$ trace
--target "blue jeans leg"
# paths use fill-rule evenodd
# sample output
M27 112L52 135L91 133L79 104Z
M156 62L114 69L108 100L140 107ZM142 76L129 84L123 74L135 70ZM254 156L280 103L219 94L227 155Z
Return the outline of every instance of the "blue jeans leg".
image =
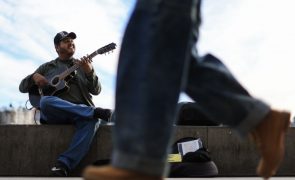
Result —
M74 104L54 96L43 96L40 101L41 115L42 119L46 120L50 119L51 123L55 122L59 124L72 122L83 119L84 120L92 120L93 118L94 111L95 107L87 106L83 104Z
M86 155L89 150L94 136L99 126L99 124L97 120L91 120L89 121L78 121L75 125L77 129L73 137L70 145L69 148L58 157L58 161L64 162L67 166L68 165L69 169L74 169L85 155Z
M166 157L172 133L176 107L182 84L182 77L186 66L191 45L193 23L191 17L191 8L194 1L190 0L152 0L148 1L138 1L135 10L132 15L125 33L119 59L116 95L116 125L114 128L114 150L112 158L112 166L134 170L153 175L162 175L166 162Z
M234 127L242 137L245 137L253 128L257 126L270 110L270 107L265 103L251 96L245 89L234 77L225 65L217 58L210 54L208 54L201 58L191 57L187 84L185 92L199 104L200 111L204 113L213 121Z
M51 96L45 96L41 98L41 118L48 124L74 124L77 129L73 137L70 145L68 149L59 156L58 160L62 162L67 165L70 170L74 169L78 164L84 156L85 156L89 149L94 136L99 126L99 123L97 119L93 119L93 113L94 109L93 107L89 107L85 105L77 105L63 100L57 97Z

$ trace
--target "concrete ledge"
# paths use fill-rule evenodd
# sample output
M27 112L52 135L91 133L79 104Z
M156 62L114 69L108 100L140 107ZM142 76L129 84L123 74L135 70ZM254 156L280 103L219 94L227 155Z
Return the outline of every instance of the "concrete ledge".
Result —
M58 155L67 148L70 141L75 130L74 126L66 125L1 125L0 130L0 176L49 176L51 167L54 163ZM255 176L255 169L259 158L256 152L254 145L248 140L243 141L227 127L205 127L177 126L174 139L176 140L180 138L189 136L196 137L200 137L205 145L211 153L212 158L218 167L220 176ZM111 153L112 146L111 139L111 126L101 126L97 133L89 153L71 175L74 176L80 176L83 168L87 165L92 163L96 160L109 158ZM286 154L282 165L278 172L277 176L295 176L295 168L294 164L295 160L295 143L294 139L295 135L295 129L291 128L287 134L286 145Z

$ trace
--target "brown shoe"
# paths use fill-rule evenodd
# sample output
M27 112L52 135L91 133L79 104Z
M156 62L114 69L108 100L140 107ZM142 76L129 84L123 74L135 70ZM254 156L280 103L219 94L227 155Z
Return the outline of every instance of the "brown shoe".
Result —
M83 176L85 180L163 180L163 178L159 176L154 176L138 173L134 171L127 170L110 166L106 166L98 167L90 166L86 168L83 173Z
M285 135L290 124L290 112L282 112L274 110L271 110L260 124L256 128L251 134L253 139L256 144L261 155L261 158L257 168L257 174L267 179L275 174L284 156L285 146Z

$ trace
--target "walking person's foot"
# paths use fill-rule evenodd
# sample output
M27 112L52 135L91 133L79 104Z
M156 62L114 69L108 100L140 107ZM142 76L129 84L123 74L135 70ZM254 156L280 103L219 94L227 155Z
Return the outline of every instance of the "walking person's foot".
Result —
M257 167L257 174L262 177L266 179L276 174L276 172L284 156L285 148L285 136L288 129L290 125L290 113L281 111L271 110L263 120L251 133L251 135L256 145L261 156L261 158Z
M94 167L96 166L88 166L84 171L83 176L85 180L163 180L163 178L159 176L155 176L149 175L144 174L129 170L118 168L110 166Z

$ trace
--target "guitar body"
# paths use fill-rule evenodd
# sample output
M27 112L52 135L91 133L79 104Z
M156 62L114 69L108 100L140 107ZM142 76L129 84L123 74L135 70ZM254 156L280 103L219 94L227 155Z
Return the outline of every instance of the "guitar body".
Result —
M69 87L67 85L67 81L62 79L60 79L59 75L55 75L54 77L49 80L49 85L46 86L42 88L43 95L47 96L51 96L55 95L55 96L63 92L67 91Z
M63 81L64 82L61 82L57 89L55 86L48 85L39 90L39 93L30 93L29 91L29 101L33 107L38 108L39 110L40 106L40 101L42 96L56 96L62 93L69 91L69 86L68 88L67 82Z
M56 75L48 76L46 78L48 81L50 83L42 88L35 87L33 91L29 91L29 100L32 106L36 108L40 108L40 104L41 96L56 96L69 90L68 81L73 77L72 73L70 76L64 79L61 79L60 75ZM57 74L64 71L64 69L60 69L55 72Z

